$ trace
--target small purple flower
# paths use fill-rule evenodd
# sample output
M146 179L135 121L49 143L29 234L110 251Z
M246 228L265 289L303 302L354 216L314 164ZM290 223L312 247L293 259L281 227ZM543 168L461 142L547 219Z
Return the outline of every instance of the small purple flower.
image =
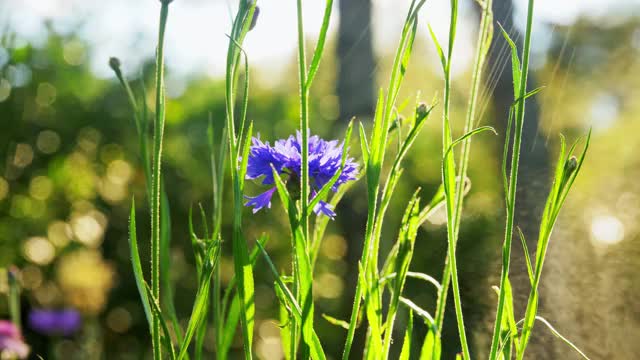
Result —
M262 185L274 185L272 166L280 175L287 175L287 188L293 197L299 197L299 181L301 174L301 146L302 140L301 133L298 131L295 137L290 135L287 139L277 140L272 147L268 142L263 142L257 137L253 137L248 162L246 179L255 179L262 177ZM339 144L337 140L327 141L312 135L309 139L309 169L310 185L312 198L340 169L344 144ZM358 164L351 158L347 158L344 167L338 179L331 189L335 193L341 185L349 181L355 180L358 174ZM244 205L253 207L254 213L265 207L270 208L272 196L276 188L272 188L255 197L246 197L249 201ZM321 200L312 210L318 215L323 214L333 219L336 215L330 205Z
M28 318L29 326L34 330L42 334L49 336L68 336L72 335L79 330L82 324L81 316L77 311L72 309L56 310L49 310L39 309L31 311Z
M12 322L5 320L0 320L0 356L2 359L7 358L16 358L23 359L27 357L30 351L29 347L23 340L19 330Z

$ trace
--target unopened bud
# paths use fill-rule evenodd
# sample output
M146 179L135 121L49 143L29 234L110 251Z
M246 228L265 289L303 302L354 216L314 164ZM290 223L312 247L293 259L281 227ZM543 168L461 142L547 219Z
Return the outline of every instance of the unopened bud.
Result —
M249 28L249 31L253 29L256 26L258 18L260 11L260 9L257 5L254 10L254 11Z
M572 156L566 161L565 166L565 172L566 176L570 176L576 169L578 165L577 158L574 156Z
M117 73L119 73L121 64L119 59L115 57L111 57L108 62L110 67Z
M417 120L421 120L425 118L428 115L429 111L429 110L426 104L424 103L420 103L416 109Z

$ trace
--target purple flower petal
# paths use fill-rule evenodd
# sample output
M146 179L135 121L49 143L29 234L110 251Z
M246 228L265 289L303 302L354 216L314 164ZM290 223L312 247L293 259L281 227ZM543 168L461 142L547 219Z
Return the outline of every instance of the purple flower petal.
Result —
M258 211L264 207L271 208L271 200L272 196L276 189L275 187L265 192L254 197L245 196L249 201L245 203L245 206L252 206L254 215Z
M333 207L329 204L323 201L319 201L319 203L315 206L313 210L316 215L320 215L323 214L327 216L332 220L334 220L336 215L337 214L333 211Z

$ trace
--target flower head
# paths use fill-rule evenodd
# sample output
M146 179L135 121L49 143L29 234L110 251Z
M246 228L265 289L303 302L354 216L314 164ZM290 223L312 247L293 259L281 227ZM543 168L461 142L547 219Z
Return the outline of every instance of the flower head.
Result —
M23 341L22 336L18 328L12 322L5 320L0 320L0 358L16 358L23 359L27 357L30 350L28 345Z
M54 310L37 309L39 310L34 310L29 314L28 321L30 327L34 330L45 335L52 336L56 335L69 336L73 334L79 330L82 324L80 313L74 309Z
M262 178L262 185L274 185L272 166L279 175L287 175L287 186L292 196L297 197L298 193L299 181L301 174L301 150L302 138L301 133L297 132L296 136L291 135L288 139L277 140L272 147L268 141L262 142L259 137L253 137L248 162L246 179L253 179ZM310 136L309 141L309 170L310 186L312 190L311 197L315 195L341 169L342 153L344 144L339 144L337 140L326 141L317 136ZM336 192L341 185L349 181L355 180L358 174L358 166L352 158L347 158L343 169L331 190ZM244 205L252 206L254 213L265 207L269 208L275 186L265 192L255 197L246 197L250 200ZM322 201L313 209L316 214L324 214L333 219L335 215L330 205L323 201Z

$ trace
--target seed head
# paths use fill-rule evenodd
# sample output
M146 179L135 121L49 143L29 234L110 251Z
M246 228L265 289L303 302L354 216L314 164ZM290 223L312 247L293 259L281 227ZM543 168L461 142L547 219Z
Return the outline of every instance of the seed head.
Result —
M110 67L117 73L119 73L121 64L119 59L116 57L111 57L108 62Z
M576 169L578 165L577 160L578 159L574 156L572 156L566 161L565 166L565 173L567 177L571 175Z
M426 104L424 103L420 103L416 109L417 120L421 120L425 118L428 115L429 111L429 110Z

